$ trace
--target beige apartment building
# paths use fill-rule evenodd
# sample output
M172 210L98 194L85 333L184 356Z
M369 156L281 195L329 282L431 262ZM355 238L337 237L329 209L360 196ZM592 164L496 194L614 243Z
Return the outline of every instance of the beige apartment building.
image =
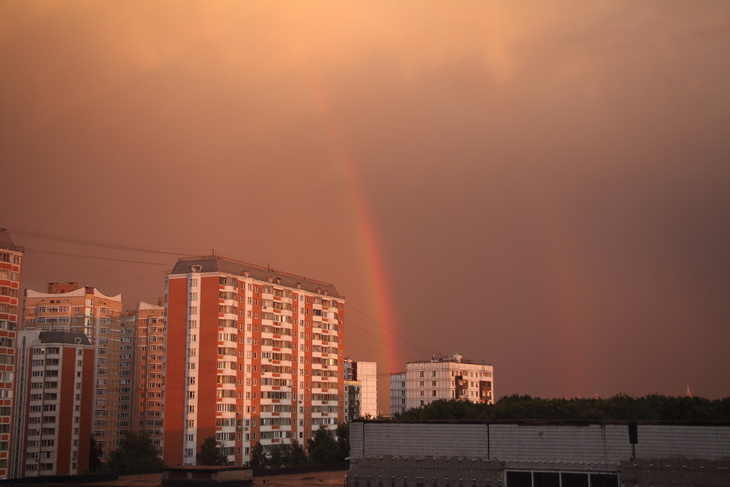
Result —
M410 362L406 364L406 410L426 405L434 401L443 399L448 400L455 399L475 402L494 403L493 366L475 363L464 359L460 354L455 354L451 357L433 358L427 361Z

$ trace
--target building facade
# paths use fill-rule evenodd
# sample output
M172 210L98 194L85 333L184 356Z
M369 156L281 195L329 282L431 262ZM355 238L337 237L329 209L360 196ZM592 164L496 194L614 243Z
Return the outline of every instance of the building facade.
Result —
M15 458L14 477L30 477L52 475L72 475L82 473L89 469L90 455L90 442L95 420L96 367L97 351L84 333L64 331L47 331L38 328L21 330L19 334L19 372L17 384L17 393L22 396L16 426L16 434L24 439Z
M373 362L353 361L347 358L344 365L345 367L345 379L347 380L360 382L359 417L367 417L374 418L378 417L377 400L377 363Z
M403 413L406 408L406 372L398 372L390 375L390 416L393 417L394 415Z
M15 404L14 383L16 375L16 349L17 331L20 314L20 297L22 264L24 248L14 244L8 233L4 228L0 228L0 479L10 478L9 474L11 462L10 455L14 449L13 427L15 416Z
M167 317L164 404L164 430L163 459L168 466L196 465L196 455L205 439L212 436L233 466L249 465L252 448L259 442L265 447L290 444L293 440L304 446L320 426L332 430L344 419L344 300L333 285L260 266L218 256L180 259L166 278Z
M463 359L460 354L455 354L450 358L433 358L428 361L406 363L406 409L421 407L437 400L449 400L453 399L466 400L473 402L494 403L493 366L484 364L477 364Z
M161 304L155 305L143 302L139 302L135 316L136 324L134 398L132 429L147 432L156 448L160 449L162 445L163 426L162 422L163 408L164 368L165 350L165 307Z
M349 422L362 417L361 408L361 394L362 384L360 381L348 380L346 379L344 383L345 385L344 405L345 415L345 421Z
M115 450L119 439L126 431L120 424L120 413L131 413L120 409L122 381L128 381L131 389L131 356L125 359L127 372L122 373L121 354L123 336L121 314L121 295L107 296L92 287L82 287L75 283L50 283L46 294L28 289L25 293L25 311L22 325L23 339L18 345L19 366L24 371L17 381L17 413L16 429L27 448L23 453L13 458L16 477L77 474L88 468L91 435L104 456ZM52 423L50 413L54 411L57 423ZM40 434L38 441L33 436L37 429ZM122 423L129 420L121 416ZM56 445L54 457L52 445Z

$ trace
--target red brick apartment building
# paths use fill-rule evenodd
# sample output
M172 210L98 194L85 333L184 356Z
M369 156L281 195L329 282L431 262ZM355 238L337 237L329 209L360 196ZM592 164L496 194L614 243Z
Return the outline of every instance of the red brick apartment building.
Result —
M13 438L14 404L15 354L17 327L20 314L20 289L22 262L24 251L23 247L15 245L7 232L4 228L0 228L0 479L9 479L10 455L12 450Z
M164 402L164 434L163 457L167 466L195 465L197 453L206 437L214 437L233 465L248 465L252 449L259 441L263 446L286 445L295 440L302 446L320 426L331 429L344 419L344 392L343 355L345 302L333 285L256 265L217 256L180 259L166 278L167 330Z

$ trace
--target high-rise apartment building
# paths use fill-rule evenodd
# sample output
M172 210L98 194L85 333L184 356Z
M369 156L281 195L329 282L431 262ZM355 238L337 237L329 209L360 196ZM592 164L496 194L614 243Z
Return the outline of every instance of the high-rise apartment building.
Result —
M136 319L136 357L134 407L133 429L137 431L146 431L149 435L156 448L160 449L162 445L162 421L163 407L162 400L164 380L165 346L165 309L163 305L157 305L141 302L137 306Z
M120 426L120 413L132 413L120 409L122 380L131 382L131 368L122 376L121 354L123 331L121 316L121 295L107 296L92 287L80 287L75 283L50 283L46 293L26 289L22 341L18 342L19 370L23 369L23 376L17 379L18 411L17 429L24 437L27 450L14 460L19 476L60 475L82 473L88 466L90 436L94 437L104 456L116 449L118 437L125 432ZM123 424L130 418L122 416ZM36 461L36 453L43 462ZM124 361L132 362L131 356ZM65 452L68 447L68 459Z
M454 399L467 400L473 402L493 403L493 366L484 364L477 364L463 359L460 354L455 354L450 358L433 358L429 361L415 362L406 363L406 409L419 407L441 399L449 400Z
M232 465L245 465L250 462L252 449L259 442L265 447L288 444L294 440L303 446L320 426L332 430L344 419L344 376L343 371L344 299L331 284L219 256L180 259L166 279L167 318L164 403L164 432L163 459L167 465L196 465L196 453L206 438L214 437Z
M398 372L390 375L390 416L392 417L397 414L404 413L406 406L406 372Z
M14 391L14 385L16 369L16 347L17 331L20 314L20 303L21 273L24 248L14 244L5 228L0 228L0 479L10 478L9 473L11 460L10 455L13 450L13 431L15 402Z
M40 328L19 330L19 371L17 385L17 393L22 396L15 433L24 440L21 444L14 459L13 477L29 477L53 475L72 475L82 473L89 469L90 455L90 438L93 432L95 417L95 385L97 350L84 333L67 331L45 331Z
M377 363L373 362L353 361L347 358L345 361L345 379L347 380L360 382L360 416L374 418L378 417L377 402Z
M117 428L117 442L124 437L127 432L133 429L133 420L134 412L136 384L135 380L136 362L135 350L136 340L136 318L137 314L133 312L124 312L121 317L121 322L119 352L119 378Z

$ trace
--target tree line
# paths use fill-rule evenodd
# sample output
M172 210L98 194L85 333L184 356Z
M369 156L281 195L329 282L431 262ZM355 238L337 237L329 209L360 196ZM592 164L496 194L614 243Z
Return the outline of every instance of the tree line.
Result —
M306 450L293 439L291 443L265 447L259 442L253 447L251 457L251 466L256 469L270 469L311 465L326 465L344 463L349 455L349 424L341 423L334 432L320 427L307 442ZM114 472L160 470L164 465L159 452L148 433L129 431L120 442L118 448L102 461L100 447L92 437L90 447L90 472L102 471ZM196 458L197 465L215 465L224 466L228 464L227 457L218 446L214 436L204 439Z
M501 398L494 404L476 403L460 400L441 400L394 415L393 419L402 420L568 420L613 421L721 421L730 422L730 398L713 400L697 397L674 397L657 394L639 397L620 394L609 398L594 398L546 399L524 395L512 395ZM260 442L254 446L251 453L251 467L258 469L266 469L344 463L349 455L349 424L341 423L334 432L320 427L303 447L295 439L291 443L264 447ZM91 471L138 471L159 469L164 466L159 452L146 432L128 432L121 441L116 451L102 462L99 449L91 438ZM218 446L214 436L205 439L197 455L197 465L227 465L227 457Z
M421 407L408 410L403 413L394 415L394 419L406 420L566 420L619 421L730 421L730 397L722 399L713 400L697 397L675 397L656 394L638 397L621 394L608 398L598 398L544 399L527 395L512 395L501 398L494 404L477 403L455 400L440 400Z

